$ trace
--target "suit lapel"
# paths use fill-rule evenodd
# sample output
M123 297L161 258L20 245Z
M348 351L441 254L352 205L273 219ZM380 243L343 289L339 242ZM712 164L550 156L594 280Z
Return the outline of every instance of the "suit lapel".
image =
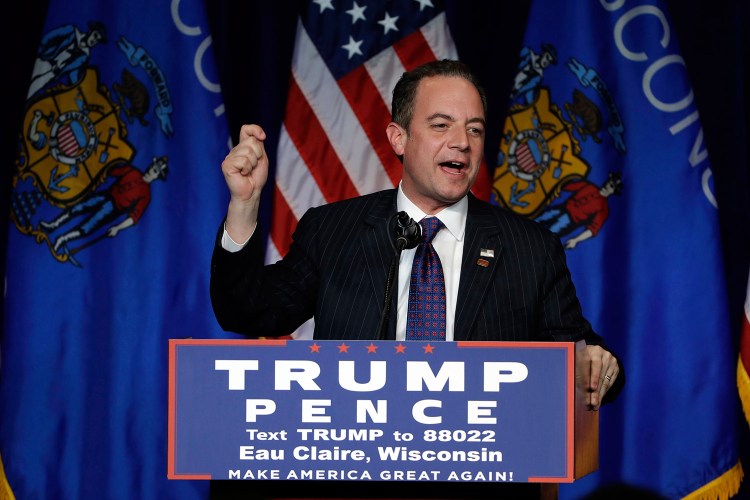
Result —
M499 234L500 230L497 220L490 207L481 202L469 194L469 202L460 279L456 310L454 340L468 340L470 332L497 268L502 250Z
M396 213L396 190L391 190L378 197L363 222L368 226L365 230L361 239L362 251L365 257L372 285L372 292L378 312L382 314L388 272L395 252L391 242L392 236L389 231L389 226L388 222L392 215ZM390 320L387 339L395 339L397 293L393 291L391 299ZM397 288L397 274L392 285L393 289ZM374 330L377 325L372 325Z

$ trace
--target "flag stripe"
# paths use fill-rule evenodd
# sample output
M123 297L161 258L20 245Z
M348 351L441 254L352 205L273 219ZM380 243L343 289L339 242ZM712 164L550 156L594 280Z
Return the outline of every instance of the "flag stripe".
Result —
M326 199L316 183L310 181L310 172L291 139L285 126L282 126L277 154L286 160L277 166L276 183L282 193L285 197L294 216L298 220L309 207L322 205L326 203ZM294 226L286 226L287 231Z
M384 166L392 184L396 185L401 177L401 164L385 139L384 124L390 122L390 111L381 97L379 92L364 66L359 66L339 81L340 87L370 140L371 146Z
M435 55L421 31L417 31L394 43L393 48L407 71L409 71L423 64L436 59Z
M78 144L73 132L70 126L67 125L62 127L58 136L58 143L65 154L69 156L74 156L78 148Z
M532 171L536 165L536 162L530 149L526 144L522 144L517 150L518 163L520 167L523 171L528 173Z
M458 53L447 22L445 13L441 13L423 26L421 31L426 42L437 59L458 59Z
M365 66L375 86L378 90L382 99L391 112L392 90L405 69L392 47L388 47L364 63Z
M270 238L275 248L278 249L278 254L284 255L288 250L291 243L291 233L288 229L296 226L297 219L292 212L283 193L282 194L277 184L274 191L273 206L273 210L275 221L270 230ZM278 260L277 255L271 256L269 251L269 255L266 260L272 262Z
M286 128L291 139L308 167L310 173L326 198L330 202L345 197L352 197L357 195L358 191L350 179L347 171L330 143L327 139L326 132L318 120L294 79L290 82L287 106L287 115L294 114L294 119L285 121Z

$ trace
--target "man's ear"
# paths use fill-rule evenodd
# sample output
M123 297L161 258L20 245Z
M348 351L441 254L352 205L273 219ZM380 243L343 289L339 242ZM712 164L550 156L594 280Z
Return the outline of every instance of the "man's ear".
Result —
M385 130L390 144L396 155L399 157L403 156L404 152L405 144L407 137L407 132L400 126L394 122L390 122Z

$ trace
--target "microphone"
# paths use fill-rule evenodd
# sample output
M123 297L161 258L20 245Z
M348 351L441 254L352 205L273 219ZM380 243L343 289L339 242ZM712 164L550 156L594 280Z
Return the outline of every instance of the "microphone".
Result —
M391 262L386 284L383 309L378 327L375 334L376 340L383 340L386 336L386 330L389 324L390 313L391 309L391 298L393 291L393 283L400 258L401 250L416 248L421 241L422 237L422 229L421 225L413 220L404 210L394 215L388 222L389 228L392 228L394 238L393 243L395 253Z
M395 237L394 244L398 252L402 250L416 248L421 241L422 233L421 225L413 220L404 210L395 214L395 222L394 233Z

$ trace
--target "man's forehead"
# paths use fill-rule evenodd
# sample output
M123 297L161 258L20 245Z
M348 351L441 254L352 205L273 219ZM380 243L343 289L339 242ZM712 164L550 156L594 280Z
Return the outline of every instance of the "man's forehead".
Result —
M454 84L459 82L463 82L475 90L476 90L472 82L462 76L456 75L434 75L432 76L428 76L421 79L417 88L418 91L427 87L431 87Z
M477 103L481 106L482 100L479 92L472 82L460 76L434 76L432 77L426 77L422 79L417 87L416 96L416 101L428 105L437 101L441 101L444 96L446 101L451 94L446 92L446 87L460 88L464 93L467 100L476 98ZM430 99L419 99L426 94L430 94Z
M415 102L415 111L428 120L439 119L448 119L454 121L462 119L473 122L485 123L484 110L480 94L474 85L463 77L430 77L423 79L418 87ZM448 92L443 86L453 85L459 80L466 83L459 100L455 98L455 94ZM459 116L463 114L463 105L473 101L477 108L471 112L469 117ZM458 103L461 109L455 108ZM425 82L428 78L432 81ZM454 82L447 81L454 80Z

